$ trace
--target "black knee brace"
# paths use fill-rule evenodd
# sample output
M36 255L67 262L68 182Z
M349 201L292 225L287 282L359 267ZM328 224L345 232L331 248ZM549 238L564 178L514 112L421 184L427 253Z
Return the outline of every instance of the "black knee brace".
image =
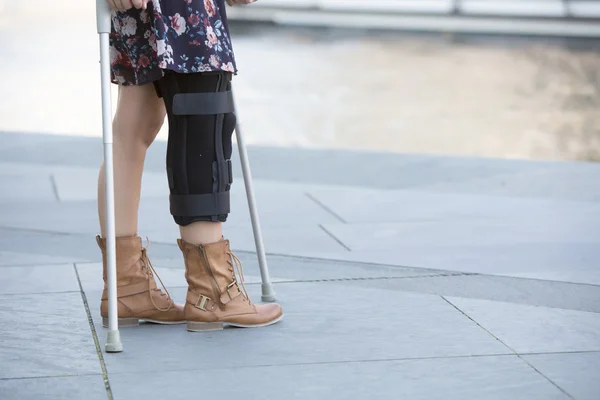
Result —
M159 96L163 97L168 115L169 133L166 162L168 180L170 191L170 210L177 224L184 226L196 221L225 221L230 210L229 190L233 181L231 164L232 144L231 137L236 125L231 87L231 73L225 72L191 73L178 73L166 70L165 76L155 84Z

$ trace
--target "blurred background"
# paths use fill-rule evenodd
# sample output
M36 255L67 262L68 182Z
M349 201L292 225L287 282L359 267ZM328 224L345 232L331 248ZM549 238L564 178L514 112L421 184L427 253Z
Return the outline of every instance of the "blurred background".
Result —
M229 9L240 73L235 82L241 120L250 144L275 147L338 148L400 152L554 160L600 160L600 0L260 0L251 6ZM101 137L98 55L94 1L0 0L0 77L3 97L0 106L0 131ZM164 127L159 139L167 138Z

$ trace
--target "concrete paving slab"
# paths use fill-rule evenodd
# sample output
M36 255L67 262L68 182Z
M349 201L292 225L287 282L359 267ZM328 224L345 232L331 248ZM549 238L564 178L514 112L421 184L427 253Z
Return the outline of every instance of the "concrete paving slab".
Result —
M357 286L399 291L406 291L467 298L499 301L520 304L600 313L600 286L547 281L495 276L479 275L451 274L453 275L424 276L412 278L373 280L355 280L347 283ZM560 292L560 296L555 295Z
M32 265L48 265L65 264L72 260L72 258L66 257L43 255L0 250L0 266Z
M306 195L306 185L298 184L294 185L282 182L262 181L254 181L256 201L262 225L267 226L283 226L314 225L331 222L340 222L337 218ZM231 207L232 211L227 224L229 226L250 225L250 220L247 199L242 179L237 179L231 194Z
M570 394L576 399L581 400L597 400L600 394L600 380L598 380L598 371L600 371L600 352L594 352L592 353L574 353L552 354L527 355L522 357L545 376Z
M61 202L70 201L93 200L97 198L97 194L98 171L93 171L90 169L74 169L70 171L53 172L52 176L56 185L57 195Z
M0 226L7 228L13 228L48 232L67 233L83 233L94 235L99 232L98 222L97 205L96 201L71 202L63 203L46 201L36 206L22 202L11 202L0 207Z
M349 288L340 284L288 283L274 286L287 317L280 323L261 330L226 329L220 332L194 334L187 332L183 326L158 326L147 325L120 331L126 351L122 354L104 356L110 374L130 372L225 368L246 366L358 361L432 357L511 354L511 351L439 297L359 288ZM95 320L99 322L99 292L88 292L87 297ZM251 298L259 299L260 289L256 284L248 287ZM376 299L379 304L393 305L393 309L377 307L364 299ZM173 289L173 298L184 298L185 289ZM106 330L100 329L99 334L101 342L105 340Z
M63 234L51 232L5 228L0 228L0 249L22 253L30 252L32 257L49 257L66 258L62 263L97 262L101 262L101 254L95 239L95 234ZM181 253L177 246L173 243L165 245L151 241L150 252L152 259L180 259ZM39 262L32 265L52 266L49 262ZM146 244L145 237L143 237L145 246Z
M316 400L343 399L347 400L378 399L384 398L426 400L442 398L447 399L483 399L487 400L522 399L568 399L569 397L515 356L476 357L429 359L423 360L287 365L269 365L248 368L204 369L144 373L112 374L110 379L115 399L127 399L136 396L145 397L159 396L174 399L188 399L196 395L200 389L208 398L235 397L250 399L297 399ZM148 383L140 387L134 387L129 383L143 377Z
M2 285L0 285L0 295L9 294L26 294L47 293L70 292L79 292L80 288L78 283L73 264L65 264L63 265L41 266L19 266L1 267L0 272L2 275Z
M99 166L92 166L88 167L75 165L69 165L68 159L64 159L64 163L46 163L41 160L28 162L12 161L3 159L0 162L0 176L10 176L16 174L25 178L32 177L36 177L42 175L54 175L54 174L79 176L85 173L96 173L96 181ZM46 141L58 140L47 135L37 135L21 134L24 136L32 136L40 138L47 138ZM0 131L0 138L4 136ZM27 152L28 148L23 150ZM33 146L34 150L37 147Z
M37 207L35 203L46 202L52 203L57 201L51 180L49 174L33 177L29 177L25 179L17 174L10 176L3 176L0 182L0 204L15 202L28 202L27 207L32 208Z
M480 245L475 244L456 246L440 243L428 243L420 244L400 243L393 249L386 251L354 251L346 253L316 253L310 254L317 258L342 260L380 264L419 267L459 272L560 281L565 282L600 285L600 270L597 266L597 261L600 257L600 246L594 243L543 243Z
M507 218L522 221L541 221L550 219L554 224L564 224L568 221L580 221L586 218L600 220L600 205L590 202L562 201L541 199L515 198L500 196L488 196L472 194L430 192L421 190L380 190L355 187L353 188L333 188L326 190L312 191L311 195L321 203L350 223L361 222L393 222L438 220L451 221L465 219L478 219L494 220Z
M290 181L326 185L340 185L388 190L403 189L437 192L500 196L522 198L592 201L600 199L597 182L600 166L594 163L574 162L547 162L510 159L467 157L450 157L442 155L402 154L348 150L281 148L254 147L250 149L253 173L256 178L283 181ZM272 165L282 165L286 168L272 168ZM556 182L559 174L564 181Z
M338 219L308 198L300 185L296 188L287 185L274 183L257 182L255 186L256 196L256 202L259 212L261 226L265 229L274 228L283 228L294 229L298 227L314 227L326 222L337 222ZM169 211L168 192L162 196L153 197L145 196L140 203L139 220L140 232L166 231L171 238L178 234L178 228L175 224ZM251 223L246 195L241 181L231 192L231 212L225 225L225 230L238 229L250 227Z
M538 164L539 168L529 168L521 170L517 173L501 174L479 177L473 177L468 179L432 182L424 182L420 185L415 185L419 189L438 192L456 192L493 195L501 195L515 197L530 197L588 201L597 202L600 198L600 186L597 182L600 166L593 163L556 163L552 165L542 165ZM472 167L476 167L474 162Z
M99 167L95 168L61 168L52 173L56 186L59 197L61 201L86 201L84 200L96 201L97 197L97 187ZM168 184L166 174L156 173L145 171L142 177L142 189L141 196L145 198L150 198L160 196L169 197Z
M494 301L449 297L449 301L514 350L519 353L563 352L582 351L600 351L600 314L587 312L521 305Z
M271 253L284 254L308 254L312 251L317 252L343 252L348 251L318 225L301 225L288 227L261 225L265 248ZM256 252L256 248L251 225L241 226L231 226L226 223L223 227L225 237L231 240L232 248L236 251ZM162 229L149 228L146 224L142 234L149 236L154 243L171 244L176 244L176 239L180 237L178 227L173 224Z
M42 134L25 132L20 134L27 135L33 135L39 137L46 137L49 139L40 146L33 145L22 148L17 151L10 149L0 149L0 161L8 163L17 163L37 165L60 166L73 166L91 168L98 168L101 164L103 157L103 146L101 136L101 126L97 125L99 134L97 138L85 138L72 136L56 135L48 135L48 131L42 131ZM48 117L55 117L53 114Z
M0 318L3 322L0 326L0 363L3 367L0 371L0 379L19 378L32 378L68 375L101 374L101 368L80 293L5 295L0 296Z
M392 223L331 224L325 224L324 227L343 243L354 251L394 250L399 244L414 245L420 245L441 243L447 246L473 246L518 245L542 243L546 244L561 243L589 243L600 244L600 221L591 220L571 221L567 224L557 225L550 221L540 221L536 223L520 224L518 220L490 220L468 219L470 220L440 221L412 221Z
M57 263L65 263L99 261L101 258L101 254L96 243L94 234L65 234L24 229L0 228L0 249L9 253L29 254L23 261L30 259L37 259L41 260L30 264L36 266L51 266ZM165 246L160 245L156 245L154 251L158 254L165 254L163 250Z
M269 252L280 254L310 254L310 252L345 252L348 250L328 233L316 225L312 226L304 226L300 225L291 227L262 226L264 245ZM233 249L243 251L256 251L256 247L251 225L241 227L224 226L224 234L231 240Z
M70 399L103 400L107 398L107 393L102 375L90 375L86 376L79 376L40 378L16 379L0 380L0 398L4 399L33 400L43 399L46 400L59 400Z
M17 176L25 178L38 178L41 176L50 176L54 169L54 166L48 166L43 164L39 164L19 162L9 162L3 159L0 162L0 176L2 179ZM36 136L40 141L44 140L42 135ZM0 132L0 137L7 137L4 135ZM21 135L25 137L30 135ZM51 139L46 139L46 141L51 140Z
M364 263L355 263L332 260L326 260L276 255L268 255L267 260L271 274L286 279L310 281L321 280L366 279L392 278L399 277L429 276L449 273L446 271L439 271L420 268L399 267ZM237 253L243 263L245 273L259 275L259 267L256 254L250 253Z

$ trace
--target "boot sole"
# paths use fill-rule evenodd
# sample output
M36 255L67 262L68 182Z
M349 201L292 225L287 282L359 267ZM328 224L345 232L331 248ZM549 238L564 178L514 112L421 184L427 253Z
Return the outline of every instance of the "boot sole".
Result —
M227 326L242 328L255 328L264 327L275 324L283 319L283 314L275 319L266 323L249 325L229 322L199 322L187 321L187 330L191 332L206 332L223 330Z
M188 321L163 321L150 319L128 318L118 318L118 327L121 328L136 327L140 325L140 321L150 323L162 325L172 325L183 324ZM109 324L108 318L102 317L102 325L104 328L108 328Z

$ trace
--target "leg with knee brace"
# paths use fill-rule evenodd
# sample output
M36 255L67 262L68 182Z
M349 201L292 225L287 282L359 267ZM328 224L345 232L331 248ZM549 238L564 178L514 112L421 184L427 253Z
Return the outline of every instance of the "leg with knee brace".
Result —
M177 224L184 226L196 221L225 221L230 210L229 190L233 181L231 164L232 142L231 138L236 125L231 87L231 73L225 72L193 73L186 74L167 71L164 77L155 84L159 96L163 97L166 107L169 125L169 135L167 149L167 173L170 191L170 210Z

